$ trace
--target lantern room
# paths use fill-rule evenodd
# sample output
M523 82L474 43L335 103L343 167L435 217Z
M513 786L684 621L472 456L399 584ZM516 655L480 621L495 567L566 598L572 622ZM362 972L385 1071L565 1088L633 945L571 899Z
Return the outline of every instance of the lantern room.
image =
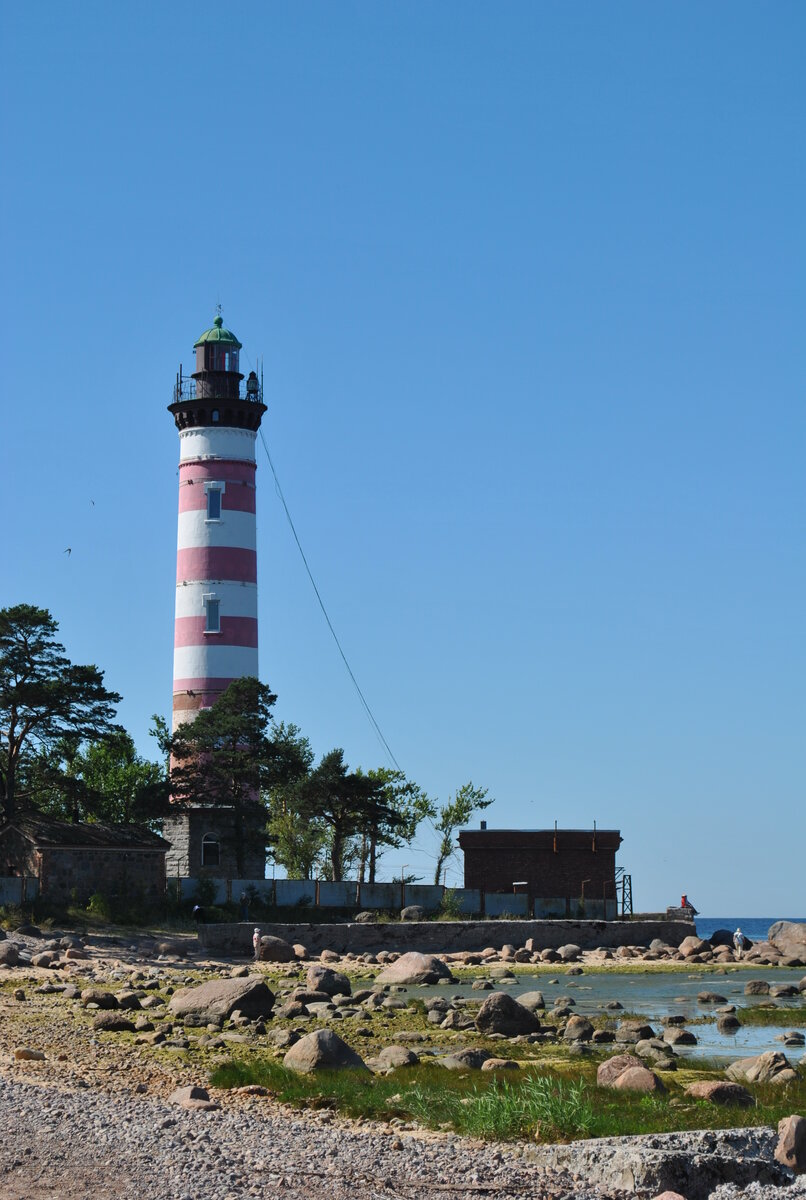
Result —
M239 355L242 345L234 333L226 327L220 312L215 318L212 327L204 331L194 344L195 368L190 379L184 377L181 366L176 378L172 403L169 407L179 429L211 425L257 429L265 409L262 399L262 385L255 371L251 371L246 383L239 369Z
M243 377L239 372L239 352L242 346L235 334L224 326L220 313L215 318L213 326L202 334L194 345L196 361L193 377L196 382L196 398L238 398L240 381Z

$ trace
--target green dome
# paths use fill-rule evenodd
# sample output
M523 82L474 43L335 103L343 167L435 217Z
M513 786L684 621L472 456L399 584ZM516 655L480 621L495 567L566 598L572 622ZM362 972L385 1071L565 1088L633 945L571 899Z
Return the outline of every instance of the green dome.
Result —
M214 343L231 345L239 349L243 346L239 341L234 333L223 326L223 318L218 314L215 318L213 327L203 332L194 344L194 348L207 343Z

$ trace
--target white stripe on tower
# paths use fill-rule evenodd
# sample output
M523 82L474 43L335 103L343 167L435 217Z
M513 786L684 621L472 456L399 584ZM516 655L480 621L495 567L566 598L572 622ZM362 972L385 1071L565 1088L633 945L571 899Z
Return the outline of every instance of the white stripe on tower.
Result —
M180 509L178 522L174 673L174 728L201 707L209 707L233 679L258 673L256 558L256 521L254 507L255 431L223 427L208 427L180 431ZM210 489L217 493L212 506L207 505ZM243 510L245 496L251 510Z

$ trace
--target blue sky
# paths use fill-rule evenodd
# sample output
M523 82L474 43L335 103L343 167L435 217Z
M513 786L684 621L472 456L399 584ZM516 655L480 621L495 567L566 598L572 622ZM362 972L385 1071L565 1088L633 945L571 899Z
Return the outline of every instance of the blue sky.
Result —
M73 658L97 663L124 698L120 716L145 751L150 713L170 711L178 445L167 405L174 376L220 301L250 360L263 355L269 408L264 427L293 518L352 666L398 761L430 793L443 798L469 778L497 797L487 821L497 826L618 826L638 907L661 908L686 891L702 911L803 915L804 763L804 330L806 274L803 52L806 14L800 3L365 3L6 5L0 63L4 184L2 189L4 388L0 464L7 503L0 605L27 601L51 608ZM353 766L385 762L321 617L263 460L258 478L261 673L279 695L277 714L302 726L319 754L339 744ZM434 840L424 829L414 850L387 855L384 867L429 870Z

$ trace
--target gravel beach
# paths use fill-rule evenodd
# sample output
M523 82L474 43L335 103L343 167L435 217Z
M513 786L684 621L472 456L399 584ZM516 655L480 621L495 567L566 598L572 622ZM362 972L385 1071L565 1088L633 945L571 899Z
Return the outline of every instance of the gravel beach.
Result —
M190 1112L149 1099L39 1085L0 1077L0 1200L37 1200L59 1196L60 1200L140 1200L229 1200L278 1194L288 1200L390 1198L455 1200L477 1196L605 1200L622 1194L583 1185L569 1172L529 1163L515 1151L453 1138L393 1137L328 1119L328 1114L284 1114L262 1112L259 1099L236 1110Z

